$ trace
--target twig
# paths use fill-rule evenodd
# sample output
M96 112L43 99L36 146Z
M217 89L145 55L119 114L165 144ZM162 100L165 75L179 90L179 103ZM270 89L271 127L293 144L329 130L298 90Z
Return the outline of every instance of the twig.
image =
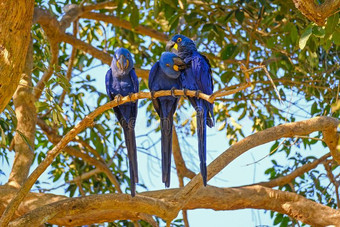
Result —
M34 96L37 101L40 97L45 86L45 83L49 80L53 73L58 62L59 44L58 42L53 41L52 40L50 44L51 46L51 58L50 63L48 68L44 73L42 77L38 82L34 88L33 93Z
M256 185L260 185L266 187L270 187L270 188L278 186L282 186L289 183L290 182L297 177L313 169L321 163L328 159L327 158L331 156L330 153L328 153L326 154L320 158L315 160L312 162L306 164L298 168L289 174L288 175L279 177L271 180L267 182L261 182L249 185L247 186Z
M71 80L73 65L74 60L76 56L77 49L73 47L72 46L72 50L70 58L68 64L68 69L67 67L66 77L69 82ZM75 20L73 24L73 36L75 36L76 38L78 31L78 20ZM60 107L62 107L66 94L66 90L63 90L62 94L61 95L58 103Z

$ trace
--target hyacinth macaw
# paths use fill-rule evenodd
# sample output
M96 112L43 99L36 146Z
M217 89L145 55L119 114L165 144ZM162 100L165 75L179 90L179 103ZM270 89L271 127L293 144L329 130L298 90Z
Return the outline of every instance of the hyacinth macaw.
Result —
M115 51L110 68L107 73L105 80L106 86L106 90L110 100L113 100L116 96L120 97L130 95L139 91L139 83L135 71L133 67L133 61L132 57L130 53L127 49L123 48L119 48ZM131 195L135 197L136 185L134 184L138 183L138 178L137 155L136 146L135 131L134 131L137 114L137 102L129 102L113 108L116 116L119 122L123 129L124 133L125 141L127 149L129 161L129 166L131 185Z
M195 44L191 39L183 35L177 34L167 43L166 48L168 52L170 50L179 56L190 67L187 67L181 77L182 81L182 85L184 89L201 91L204 93L209 95L213 93L213 86L211 66L210 65L208 59L197 51ZM204 186L206 186L207 182L206 155L206 125L213 128L214 124L213 104L196 97L187 97L197 112L197 123L198 145L198 150L200 161L200 168Z
M172 145L172 136L173 116L176 110L179 99L180 98L173 95L171 96L166 96L157 98L152 100L154 107L160 118L161 122L161 139L162 161L162 180L166 187L170 186L171 159ZM149 88L151 92L162 90L182 89L180 78L181 70L183 70L185 66L184 62L175 54L170 52L164 52L161 56L160 60L154 64L150 72L149 77Z

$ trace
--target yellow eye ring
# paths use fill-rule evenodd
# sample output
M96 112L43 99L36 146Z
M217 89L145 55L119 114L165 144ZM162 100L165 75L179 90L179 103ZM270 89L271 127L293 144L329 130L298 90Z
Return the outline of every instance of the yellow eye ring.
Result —
M179 37L177 40L177 43L181 42L183 40Z
M165 65L168 67L170 67L170 65L168 64Z

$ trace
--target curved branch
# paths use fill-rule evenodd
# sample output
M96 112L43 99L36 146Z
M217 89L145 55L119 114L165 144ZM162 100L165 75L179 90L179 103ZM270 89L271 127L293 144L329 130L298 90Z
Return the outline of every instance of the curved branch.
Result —
M173 139L172 144L172 151L174 158L175 163L177 172L177 174L179 177L180 178L186 177L190 179L191 179L196 175L194 172L187 168L183 158L179 144L178 137L175 127L173 127L173 131L172 135Z
M103 14L102 13L86 12L81 15L81 18L97 20L98 21L104 21L104 22L112 24L114 26L123 28L129 30L133 30L134 32L154 38L162 42L166 42L170 39L169 38L166 34L142 25L138 25L137 27L133 28L130 22L121 19L117 17Z
M323 117L316 117L308 120L284 124L263 130L247 137L231 146L210 164L207 169L208 173L208 181L223 169L236 158L250 149L263 144L285 137L292 137L298 135L307 135L315 131L320 131L335 132L329 135L336 134L336 129L339 124L339 120L335 119L336 118L321 116ZM184 206L186 202L190 200L202 186L202 176L198 173L175 197L176 201ZM337 140L332 139L333 148L329 146L331 153L336 151ZM325 135L325 140L329 137Z
M106 164L94 158L93 158L87 154L79 151L73 147L67 146L64 149L69 155L74 156L80 158L91 165L95 166L102 172L104 172L114 186L118 193L122 193L122 189L121 191L120 185L116 178ZM39 119L38 120L37 124L38 123L39 127L43 130L49 141L55 145L62 139L62 137L56 134L56 132L49 127L43 120Z
M164 219L169 219L173 215L172 211L173 207L168 205L172 199L181 189L164 189L166 190L152 191L142 193L133 198L127 195L117 194L94 195L77 198L71 198L48 204L31 211L11 222L9 226L19 226L38 225L47 221L52 224L65 225L83 225L91 223L98 223L107 221L131 219L136 219L134 212L142 210L147 213L154 214ZM340 211L331 208L320 204L291 192L285 192L261 186L252 186L236 188L219 188L211 186L205 188L201 188L197 194L183 207L186 209L199 209L232 210L250 208L271 210L286 214L296 219L313 226L326 226L340 223ZM121 212L125 212L128 215L123 217Z
M253 185L257 185L273 188L271 187L281 186L285 185L289 183L294 179L303 174L313 169L321 163L323 163L327 158L331 156L331 155L332 154L328 153L326 154L320 158L315 160L312 162L306 164L298 168L289 174L285 176L279 177L271 180L267 182L261 182L254 184L249 185L249 186Z
M48 68L44 73L42 77L38 82L34 88L33 93L34 96L37 101L40 97L44 89L45 85L45 84L51 77L58 63L58 57L59 47L59 43L54 41L55 40L51 40L50 44L51 52L51 59Z

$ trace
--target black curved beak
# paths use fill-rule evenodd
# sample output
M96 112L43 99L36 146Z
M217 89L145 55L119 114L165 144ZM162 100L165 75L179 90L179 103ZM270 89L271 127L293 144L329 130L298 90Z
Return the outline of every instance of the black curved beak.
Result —
M128 64L129 64L127 60L124 55L120 55L118 59L117 60L117 67L122 70L126 69L127 67L128 69Z
M187 68L187 66L183 60L179 57L175 57L173 58L174 64L175 65L177 65L179 70L183 70Z
M174 46L176 43L175 42L170 40L170 41L167 42L166 47L166 51L171 52L171 50Z

